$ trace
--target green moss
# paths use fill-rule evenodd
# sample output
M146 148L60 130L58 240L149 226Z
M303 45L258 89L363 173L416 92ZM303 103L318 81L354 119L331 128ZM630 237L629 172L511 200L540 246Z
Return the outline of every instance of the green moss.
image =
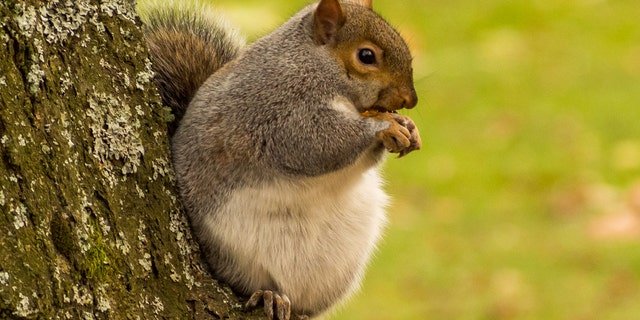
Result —
M98 281L100 282L106 280L108 272L110 268L107 268L109 261L106 248L103 242L95 242L97 243L93 246L86 252L85 259L81 265L83 269L82 271L87 279Z
M103 237L99 222L95 219L91 219L90 223L92 232L89 239L89 248L85 253L82 261L80 262L79 267L85 278L96 282L101 283L107 280L111 270L115 267L112 263L110 257L111 256L109 247L107 245L106 241Z

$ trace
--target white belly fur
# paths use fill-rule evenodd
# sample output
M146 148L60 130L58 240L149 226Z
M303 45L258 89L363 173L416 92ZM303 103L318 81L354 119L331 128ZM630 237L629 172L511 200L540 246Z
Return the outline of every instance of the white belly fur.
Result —
M207 221L207 226L234 254L240 265L238 272L246 274L245 293L248 294L258 289L276 289L290 298L292 305L298 309L321 310L347 297L358 288L365 267L386 222L384 209L389 199L382 189L382 182L377 169L359 163L348 168L323 176L299 180L295 183L283 179L258 188L243 188L234 192L227 203Z

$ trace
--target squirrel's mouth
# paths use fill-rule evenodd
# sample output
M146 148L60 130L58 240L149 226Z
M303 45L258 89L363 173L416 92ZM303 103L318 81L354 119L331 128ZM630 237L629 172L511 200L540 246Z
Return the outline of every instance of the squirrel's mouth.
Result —
M374 117L382 113L397 113L397 111L395 110L389 110L383 107L378 106L375 106L368 108L361 112L362 117Z
M364 112L375 113L397 113L397 111L395 110L390 110L381 106L375 106L375 105L371 107L364 110Z

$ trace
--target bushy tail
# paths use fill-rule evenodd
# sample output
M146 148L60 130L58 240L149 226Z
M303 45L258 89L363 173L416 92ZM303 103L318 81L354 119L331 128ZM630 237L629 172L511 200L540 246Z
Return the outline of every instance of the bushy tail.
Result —
M155 2L141 4L138 10L144 24L143 30L153 61L153 69L156 73L155 80L164 104L170 107L175 117L174 123L170 127L171 135L184 113L188 105L198 89L206 80L213 73L236 56L244 44L243 40L218 17L213 14L211 8L198 4L194 4L190 1L184 1L192 4L182 4L183 1L173 0L165 3Z

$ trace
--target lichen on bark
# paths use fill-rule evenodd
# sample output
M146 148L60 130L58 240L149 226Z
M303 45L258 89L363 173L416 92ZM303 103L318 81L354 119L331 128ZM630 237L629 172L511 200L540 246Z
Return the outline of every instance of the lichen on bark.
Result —
M191 237L187 221L177 201L168 151L165 111L151 82L151 63L139 30L140 22L135 13L133 1L9 0L0 3L0 59L0 237L0 318L92 319L97 318L212 318L247 319L259 317L258 313L247 314L240 310L240 302L229 289L218 285L209 275L201 263L197 246Z

